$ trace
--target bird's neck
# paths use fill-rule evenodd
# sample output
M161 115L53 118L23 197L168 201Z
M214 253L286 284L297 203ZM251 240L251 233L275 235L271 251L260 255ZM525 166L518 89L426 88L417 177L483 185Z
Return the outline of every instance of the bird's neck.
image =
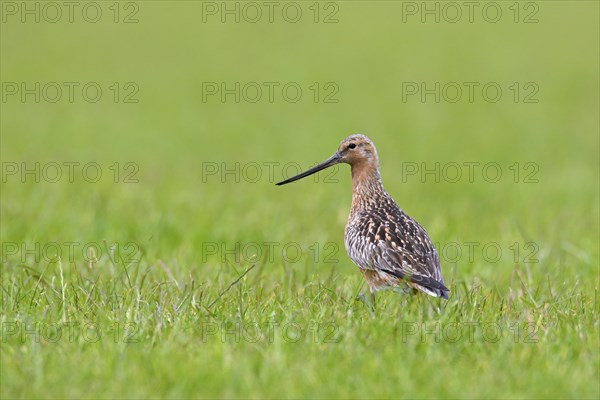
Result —
M357 203L360 198L369 197L375 197L381 194L385 194L380 175L378 165L376 162L370 163L365 163L352 164L351 168L353 193L353 204Z

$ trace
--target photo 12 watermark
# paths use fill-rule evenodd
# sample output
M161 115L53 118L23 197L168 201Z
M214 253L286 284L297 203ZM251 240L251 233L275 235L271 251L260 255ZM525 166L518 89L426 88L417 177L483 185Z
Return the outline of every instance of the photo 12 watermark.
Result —
M517 24L539 24L540 3L531 1L402 1L401 16L402 23L419 23L423 24L442 23L448 24L467 23L485 23L494 24L502 22L511 22Z
M539 83L531 81L522 82L470 81L452 81L448 82L432 81L404 81L401 86L401 103L474 103L478 102L491 104L507 102L523 104L539 104L539 97L540 87Z
M123 323L115 322L105 327L95 322L33 322L29 323L21 321L4 321L0 323L0 342L4 344L14 341L21 343L33 342L38 343L96 343L108 340L115 343L139 343L140 339L138 334L139 330L137 323L131 322L127 322Z
M502 262L511 262L515 264L532 264L539 263L539 257L540 245L533 241L503 243L499 241L466 241L462 242L456 241L441 243L433 243L437 250L441 263L449 263L453 264L481 262L487 264L496 264Z
M236 23L255 24L264 23L268 24L279 23L295 24L305 22L320 24L337 24L339 21L340 2L325 1L213 1L202 1L201 19L202 23L216 23L229 24Z
M71 24L76 23L83 23L94 24L104 22L111 22L117 24L139 24L140 3L131 1L0 1L1 20L3 24L12 23L19 23L23 24L40 23L52 24L65 23Z
M116 162L104 165L93 161L88 162L72 161L26 162L7 161L1 163L1 179L2 183L79 183L96 183L103 180L115 183L123 183L128 184L135 183L139 183L138 173L140 168L136 162L129 161L123 162Z
M401 162L400 173L402 183L407 183L411 181L417 181L421 183L493 183L504 182L534 184L539 183L539 176L540 166L537 162L531 161L518 161L503 164L493 161L484 162L480 161L444 162L409 162Z
M301 102L310 102L322 104L336 104L340 102L340 85L334 81L304 83L295 81L264 81L260 82L254 81L245 82L235 81L204 81L201 86L202 98L202 103L284 103L293 104Z
M228 242L208 241L201 244L201 261L205 263L215 260L223 264L230 262L240 263L245 262L253 263L258 261L281 262L288 264L292 264L309 260L314 263L331 264L335 264L339 262L340 246L334 242L315 242L307 246L304 246L296 242L263 241L233 242Z
M265 323L251 322L238 322L234 323L212 322L201 322L198 327L202 344L213 341L218 341L222 343L263 343L270 344L279 340L289 343L296 343L301 341L305 343L338 343L341 339L339 332L339 327L335 322L310 323L288 322L278 322L270 321Z
M438 321L416 322L405 322L400 323L400 339L402 343L409 343L413 342L424 343L439 343L443 342L450 343L464 342L471 343L497 343L503 340L509 340L515 343L528 343L533 344L539 341L537 324L530 322L515 322L511 323L489 322L476 322L462 321L443 323Z
M109 82L105 83L92 81L81 82L77 81L50 81L46 82L36 81L27 82L23 81L3 81L1 85L1 103L87 103L92 104L104 102L123 104L136 104L140 102L139 97L140 88L138 83L132 81L124 82Z
M228 162L207 161L201 163L201 179L202 183L216 182L219 183L276 183L298 174L316 165L316 163L303 167L300 163L294 162L287 162L283 163L272 161ZM339 164L334 166L316 174L309 178L315 182L328 183L338 183Z
M138 263L141 259L142 251L140 245L133 241L122 242L96 241L81 242L77 241L20 242L14 241L2 241L1 246L1 259L3 263L11 262L26 263L49 263L66 262L71 263L84 262L92 269L99 262L107 261L128 264Z

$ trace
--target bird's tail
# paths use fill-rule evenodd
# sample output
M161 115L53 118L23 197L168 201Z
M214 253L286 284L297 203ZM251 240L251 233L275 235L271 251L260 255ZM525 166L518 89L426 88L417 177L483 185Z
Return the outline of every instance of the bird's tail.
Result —
M448 294L450 290L445 286L443 282L427 276L415 274L408 276L402 273L385 269L380 269L383 271L406 281L408 285L418 290L435 297L441 297L448 300Z
M444 290L445 289L434 289L423 286L412 282L408 282L408 285L431 296L436 297L441 297L447 300L449 291L448 289Z
M427 277L422 275L411 275L408 280L408 284L413 287L430 295L436 297L441 297L445 299L448 299L449 290L443 283L432 278Z

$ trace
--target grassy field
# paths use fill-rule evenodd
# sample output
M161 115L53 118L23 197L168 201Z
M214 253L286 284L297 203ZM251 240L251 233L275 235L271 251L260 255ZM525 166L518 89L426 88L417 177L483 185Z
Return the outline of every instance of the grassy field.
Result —
M72 12L61 3L3 1L0 37L2 190L1 195L0 398L302 398L599 398L599 4L591 1L477 2L471 12L463 3L364 1L274 3L162 1L76 3ZM357 132L369 135L378 147L384 184L402 208L425 227L440 252L444 280L451 290L449 300L379 292L374 315L355 297L367 287L344 251L343 233L352 194L347 165L281 188L273 184L330 156L344 137Z

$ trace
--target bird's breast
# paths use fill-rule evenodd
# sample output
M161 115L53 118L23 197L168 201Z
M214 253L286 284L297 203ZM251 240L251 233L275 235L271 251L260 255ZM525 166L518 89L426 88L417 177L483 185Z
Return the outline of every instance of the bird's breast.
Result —
M373 222L369 218L356 214L349 218L349 220L345 230L345 245L347 253L350 258L356 265L362 269L369 269L373 268L373 264L375 244L368 232L372 230Z

